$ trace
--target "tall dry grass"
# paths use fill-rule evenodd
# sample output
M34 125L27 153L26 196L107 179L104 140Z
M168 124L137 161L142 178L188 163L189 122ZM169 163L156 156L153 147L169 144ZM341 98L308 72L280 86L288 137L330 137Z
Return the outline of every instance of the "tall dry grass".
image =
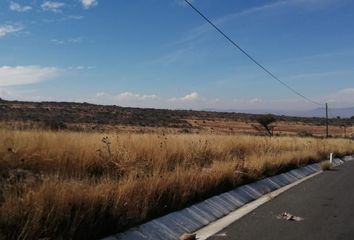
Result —
M123 134L125 135L40 131L20 131L0 130L0 238L13 239L35 239L39 238L60 239L94 239L117 232L152 218L183 207L217 193L225 191L243 183L277 173L309 162L322 160L331 152L345 154L354 151L354 141L340 139L326 139L282 137L277 138L246 136Z

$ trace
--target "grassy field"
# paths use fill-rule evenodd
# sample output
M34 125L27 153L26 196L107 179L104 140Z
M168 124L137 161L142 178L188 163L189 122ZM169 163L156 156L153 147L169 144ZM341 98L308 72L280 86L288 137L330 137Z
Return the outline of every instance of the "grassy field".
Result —
M325 159L329 152L334 152L340 155L353 152L354 148L354 141L343 139L330 139L287 137L233 136L180 134L176 135L154 134L110 134L46 131L42 130L24 131L8 130L2 129L0 136L0 239L94 239L124 230L134 225L183 207L213 195L230 189L241 184L271 175L311 162Z

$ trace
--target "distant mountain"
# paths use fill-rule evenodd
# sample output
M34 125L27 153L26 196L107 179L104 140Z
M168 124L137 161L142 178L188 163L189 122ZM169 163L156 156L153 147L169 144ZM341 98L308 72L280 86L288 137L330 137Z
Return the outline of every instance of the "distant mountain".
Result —
M289 116L301 116L301 114L299 115L298 113L281 110L269 109L223 109L209 108L205 108L207 109L203 109L203 111L212 112L218 112L235 113L258 114L269 114Z
M214 109L205 109L206 111L223 112L239 112L253 114L266 114L270 113L271 114L288 116L299 117L321 117L321 118L325 117L325 108L316 108L316 109L305 111L293 111L265 109L251 109L253 110L247 109L238 110L232 109L220 109L222 110ZM352 108L330 108L329 111L329 117L331 118L335 118L338 116L342 118L349 118L353 116L354 116L354 107L350 107Z
M329 111L329 117L331 118L339 116L339 117L344 118L349 118L353 116L354 116L354 107L350 107L352 108L330 108ZM305 112L301 115L304 117L321 117L325 116L325 108L318 108L313 110Z

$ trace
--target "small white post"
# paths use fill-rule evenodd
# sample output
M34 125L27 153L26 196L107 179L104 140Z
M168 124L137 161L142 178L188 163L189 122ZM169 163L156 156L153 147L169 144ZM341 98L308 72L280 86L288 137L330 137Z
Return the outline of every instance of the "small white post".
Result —
M330 164L333 164L333 153L330 153Z

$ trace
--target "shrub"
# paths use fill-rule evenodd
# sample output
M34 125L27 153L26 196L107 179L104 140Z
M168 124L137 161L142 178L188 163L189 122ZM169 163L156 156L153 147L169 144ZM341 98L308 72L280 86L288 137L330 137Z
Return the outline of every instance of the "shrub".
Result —
M331 165L330 161L324 161L320 163L321 169L321 170L326 171L331 169L332 167L332 163Z
M305 130L302 130L298 132L298 136L301 137L313 137L313 134Z

